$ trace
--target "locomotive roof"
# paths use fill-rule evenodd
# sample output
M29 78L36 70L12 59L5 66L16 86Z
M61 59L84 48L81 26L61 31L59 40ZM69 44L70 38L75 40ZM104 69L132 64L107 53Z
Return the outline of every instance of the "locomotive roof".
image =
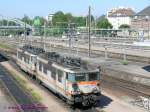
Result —
M77 58L70 56L69 56L62 54L54 52L45 52L44 49L33 46L27 45L23 45L25 46L21 47L21 51L22 50L34 55L38 55L38 58L42 60L43 62L47 62L49 64L53 64L54 66L58 66L56 67L66 71L71 72L94 72L98 70L99 69L96 69L86 62L80 59L81 58Z
M79 72L77 73L86 72L93 72L98 71L97 67L96 70L94 66L93 68L91 65L84 61L79 58L75 58L75 57L68 56L54 52L45 52L44 54L40 54L39 57L40 58L45 60L50 64L54 63L53 64L53 66L57 67L58 68L62 69L69 72L74 72L72 73L77 72L75 73Z
M32 54L34 55L38 55L45 52L43 48L41 48L29 45L23 45L25 46L21 47L22 50Z

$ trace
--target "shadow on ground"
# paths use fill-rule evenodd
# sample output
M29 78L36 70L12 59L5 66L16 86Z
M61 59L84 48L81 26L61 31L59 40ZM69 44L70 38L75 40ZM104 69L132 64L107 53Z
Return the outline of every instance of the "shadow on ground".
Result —
M150 65L143 67L143 69L149 72L150 72Z
M98 108L102 109L108 106L113 100L107 96L103 95L102 95L96 106L92 106L91 108L91 106L87 107L84 107L80 105L76 105L74 108L73 106L74 110L76 110L77 107L79 109L83 112L97 112L99 111L95 109ZM74 112L75 112L75 111L74 111Z
M96 106L97 107L103 108L109 105L113 100L107 96L103 95L102 95L99 101Z
M3 55L0 53L0 62L8 61L8 58L7 58Z

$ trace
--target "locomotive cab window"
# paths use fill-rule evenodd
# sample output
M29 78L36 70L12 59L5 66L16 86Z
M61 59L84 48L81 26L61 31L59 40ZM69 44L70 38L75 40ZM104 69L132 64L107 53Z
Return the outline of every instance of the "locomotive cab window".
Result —
M75 81L86 81L86 74L76 74L75 77Z
M67 73L66 75L66 79L71 82L75 82L75 77L73 73Z
M72 73L67 73L67 80L71 82L77 82L82 81L86 81L86 74Z
M100 79L100 75L97 71L97 73L89 73L88 76L88 80L90 81L99 80Z
M67 80L72 82L76 82L87 81L95 81L100 79L100 76L98 72L95 72L91 73L67 73Z

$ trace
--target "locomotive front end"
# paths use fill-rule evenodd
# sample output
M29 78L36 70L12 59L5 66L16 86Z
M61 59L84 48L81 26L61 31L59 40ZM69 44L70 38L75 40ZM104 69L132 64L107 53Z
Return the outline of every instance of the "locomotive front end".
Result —
M84 106L96 105L94 104L96 104L98 100L100 100L101 93L100 86L100 73L98 72L88 72L86 73L68 73L68 78L71 83L68 85L70 85L69 88L72 99L73 102L76 103L80 103Z

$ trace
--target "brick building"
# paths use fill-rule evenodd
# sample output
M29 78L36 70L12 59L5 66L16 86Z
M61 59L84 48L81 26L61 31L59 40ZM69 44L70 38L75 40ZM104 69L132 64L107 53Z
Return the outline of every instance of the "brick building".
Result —
M134 16L131 22L131 28L134 29L141 30L139 29L144 30L149 30L150 28L150 6L147 7L138 13Z

